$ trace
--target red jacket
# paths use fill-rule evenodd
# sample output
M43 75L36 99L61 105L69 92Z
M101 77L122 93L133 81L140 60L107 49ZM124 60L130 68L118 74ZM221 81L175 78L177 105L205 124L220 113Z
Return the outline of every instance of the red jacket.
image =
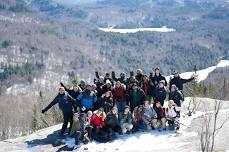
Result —
M120 88L115 88L113 91L113 98L115 102L121 102L119 101L123 102L126 102L126 95L125 91L123 87L118 87Z
M98 127L96 128L101 128L105 126L105 124L103 120L102 121L102 117L100 117L95 114L93 114L90 121L90 125L93 126Z

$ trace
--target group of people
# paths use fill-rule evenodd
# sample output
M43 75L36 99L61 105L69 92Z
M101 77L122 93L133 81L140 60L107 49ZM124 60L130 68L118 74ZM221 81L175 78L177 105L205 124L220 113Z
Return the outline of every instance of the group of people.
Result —
M184 79L180 78L179 73L174 71L173 77L168 84L165 77L161 75L159 68L154 68L148 77L141 69L137 70L134 76L134 72L130 72L130 75L127 79L125 73L121 73L117 79L115 72L105 74L105 76L101 76L98 72L95 72L95 77L94 82L91 86L81 79L79 85L68 88L61 82L60 84L59 93L51 103L47 107L42 110L43 114L53 106L58 103L63 115L64 120L60 135L63 136L67 128L69 122L70 124L68 134L75 138L75 144L78 145L80 141L86 143L92 140L95 140L99 142L106 142L111 140L122 134L128 134L142 130L157 130L162 131L167 129L174 130L179 130L179 120L182 101L184 100L183 91L183 84L193 80L196 78ZM168 94L168 106L163 106Z

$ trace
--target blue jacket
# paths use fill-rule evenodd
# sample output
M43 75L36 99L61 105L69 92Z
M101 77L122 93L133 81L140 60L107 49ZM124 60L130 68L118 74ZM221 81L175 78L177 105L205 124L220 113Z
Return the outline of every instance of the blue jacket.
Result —
M85 91L82 92L82 94L81 92L77 98L80 102L82 106L83 106L87 109L93 108L93 104L97 101L97 99L96 95L92 92L91 93L89 96L87 96Z

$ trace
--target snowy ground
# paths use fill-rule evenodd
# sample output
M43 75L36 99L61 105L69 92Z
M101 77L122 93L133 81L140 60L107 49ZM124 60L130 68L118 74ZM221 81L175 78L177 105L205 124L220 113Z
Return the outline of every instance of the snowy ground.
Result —
M198 151L199 143L199 138L198 134L200 123L201 116L206 115L206 110L211 111L215 100L206 98L198 98L198 102L201 103L196 113L190 117L185 114L189 101L193 98L186 98L183 108L183 113L181 117L181 123L184 125L181 125L180 133L177 137L174 132L170 131L159 132L158 130L147 132L140 132L130 135L124 135L113 141L108 143L99 143L93 142L86 145L82 145L79 149L74 151L96 152L100 152L104 151L111 152L115 151L130 152L136 152L140 151L147 152L159 152L167 151L165 152L179 151L186 152L194 151ZM0 142L1 151L9 151L24 152L28 151L37 152L45 152L58 151L64 145L57 147L52 147L52 143L58 138L58 132L62 125L57 125L55 126L40 130L31 135L15 139L7 140ZM229 150L229 146L226 141L229 137L228 129L229 127L229 121L222 131L222 133L217 136L217 146L221 150ZM219 119L224 119L225 115L229 115L229 101L222 101L223 103L222 117ZM67 146L71 147L74 143L74 139L68 138L63 140ZM209 106L202 107L207 104Z

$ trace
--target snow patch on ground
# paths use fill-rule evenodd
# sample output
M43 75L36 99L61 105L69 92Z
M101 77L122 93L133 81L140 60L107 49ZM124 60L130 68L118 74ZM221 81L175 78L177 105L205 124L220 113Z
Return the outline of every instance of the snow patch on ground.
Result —
M201 70L200 70L196 72L197 78L197 82L200 82L204 80L208 77L209 73L210 73L216 69L217 68L229 66L229 60L222 60L215 66L214 66ZM181 78L187 79L194 75L196 73L194 72L184 72L186 73L182 73L180 74ZM169 80L171 76L167 76L166 78L169 82Z
M133 33L146 31L151 32L175 32L176 30L172 28L168 28L165 26L164 26L160 28L143 28L127 29L122 29L106 28L99 28L99 30L106 32L122 33Z

